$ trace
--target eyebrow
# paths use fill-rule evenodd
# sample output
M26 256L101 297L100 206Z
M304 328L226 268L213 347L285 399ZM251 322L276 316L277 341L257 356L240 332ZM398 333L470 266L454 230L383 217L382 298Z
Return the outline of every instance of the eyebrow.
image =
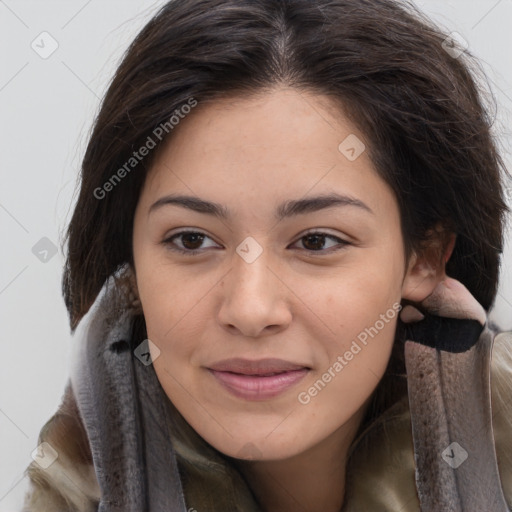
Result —
M332 194L316 196L297 200L288 200L281 204L277 207L275 216L277 220L280 220L298 215L319 211L326 208L350 206L358 208L369 213L374 214L371 208L358 199L349 196L332 193ZM225 206L193 196L181 195L167 195L157 200L149 209L148 215L166 205L177 205L197 212L215 216L223 220L228 220L230 216L230 212Z

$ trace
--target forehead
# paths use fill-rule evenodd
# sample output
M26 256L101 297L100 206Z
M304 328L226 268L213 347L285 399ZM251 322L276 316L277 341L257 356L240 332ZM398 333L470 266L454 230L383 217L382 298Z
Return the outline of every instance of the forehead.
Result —
M376 171L370 158L367 139L354 124L348 121L340 106L326 96L287 88L280 88L253 96L228 98L201 103L182 120L160 150L148 175L144 189L144 195L153 198L171 190L189 194L193 193L223 202L228 197L234 200L238 198L262 200L305 196L309 191L316 193L337 192L355 196L384 210L394 205L394 195L389 187Z

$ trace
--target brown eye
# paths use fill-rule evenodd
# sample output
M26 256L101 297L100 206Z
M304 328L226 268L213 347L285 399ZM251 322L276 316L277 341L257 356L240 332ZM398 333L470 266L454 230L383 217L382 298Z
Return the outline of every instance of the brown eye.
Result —
M204 235L199 233L181 233L181 238L183 247L187 249L192 250L200 248L201 244L202 244L204 239Z
M196 255L204 253L203 249L214 248L219 248L219 246L208 236L205 233L193 231L183 231L173 235L162 241L162 244L166 247L177 252L188 255Z
M302 247L298 247L307 251L312 252L330 253L342 249L350 243L335 236L327 233L319 232L311 232L313 233L308 233L300 238L296 243L301 243Z
M326 235L313 234L305 236L302 240L304 240L303 244L306 249L313 250L318 250L322 249L325 243Z

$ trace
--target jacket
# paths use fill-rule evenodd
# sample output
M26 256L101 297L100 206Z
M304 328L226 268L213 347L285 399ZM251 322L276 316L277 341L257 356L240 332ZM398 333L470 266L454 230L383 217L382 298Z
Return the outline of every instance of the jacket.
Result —
M260 508L247 483L226 457L208 444L191 428L166 396L158 381L152 365L144 357L144 347L136 347L131 336L134 316L139 307L115 286L111 278L80 323L73 337L73 362L70 375L59 408L40 430L38 455L26 470L30 483L22 512L163 511L183 512L222 511L258 512ZM348 468L343 512L420 512L420 505L409 401L404 397L385 411L357 441ZM494 332L486 328L485 333L493 343L490 367L490 388L492 400L492 430L501 485L508 509L512 511L512 332Z

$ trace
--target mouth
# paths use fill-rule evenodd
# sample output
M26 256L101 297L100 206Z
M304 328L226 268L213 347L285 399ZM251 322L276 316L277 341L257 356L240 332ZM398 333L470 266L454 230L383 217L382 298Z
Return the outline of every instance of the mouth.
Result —
M254 361L236 358L236 359L223 360L208 367L209 371L222 386L233 395L244 400L266 400L284 392L302 380L311 369L304 365L294 363L279 359L265 359Z

